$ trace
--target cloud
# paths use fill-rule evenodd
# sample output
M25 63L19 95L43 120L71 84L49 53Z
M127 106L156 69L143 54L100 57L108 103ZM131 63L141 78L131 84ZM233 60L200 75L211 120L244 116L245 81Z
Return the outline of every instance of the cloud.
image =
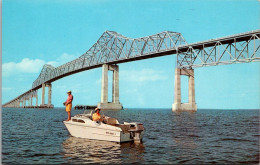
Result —
M161 71L150 69L144 69L140 70L127 70L129 71L124 70L120 72L120 79L125 80L123 81L138 82L153 81L157 81L166 80L167 78L163 71Z
M6 76L14 74L25 73L36 73L40 72L40 71L45 63L45 61L43 60L37 59L33 59L25 58L20 62L16 63L14 62L4 63L2 66L2 70L3 76Z
M10 87L2 87L2 91L11 91L13 89Z
M62 55L58 57L55 61L50 61L46 63L52 65L55 67L57 67L73 60L77 58L78 56L73 55L71 54L63 53Z
M17 63L13 62L5 63L2 65L2 72L4 77L17 74L22 74L22 73L26 74L35 73L39 73L40 75L41 68L42 70L44 64L49 64L54 66L55 67L64 64L77 58L75 55L71 55L66 53L63 53L62 55L58 57L55 61L51 61L47 62L45 60L39 59L32 59L26 58L22 59L22 61Z

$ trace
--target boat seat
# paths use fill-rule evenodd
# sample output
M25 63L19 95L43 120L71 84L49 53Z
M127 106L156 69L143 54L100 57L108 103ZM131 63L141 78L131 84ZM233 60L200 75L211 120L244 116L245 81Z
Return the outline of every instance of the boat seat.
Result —
M121 128L124 133L129 132L130 126L130 125L119 124L115 125L120 128Z
M113 118L109 117L105 119L104 122L105 123L109 125L111 125L116 126L114 125L118 124L118 122L116 118Z

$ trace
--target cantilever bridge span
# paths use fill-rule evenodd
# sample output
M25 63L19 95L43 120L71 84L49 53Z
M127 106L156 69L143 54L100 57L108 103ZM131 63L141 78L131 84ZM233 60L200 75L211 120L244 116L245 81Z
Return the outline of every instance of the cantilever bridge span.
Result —
M32 106L32 98L36 97L36 104L38 105L37 89L41 88L43 89L42 96L42 106L45 105L44 94L45 96L45 86L49 88L48 96L49 94L47 106L51 107L51 83L59 79L79 72L96 68L102 67L102 81L101 102L97 105L103 109L122 109L122 106L119 101L119 68L117 64L133 61L175 54L177 55L177 67L175 71L175 86L174 103L172 106L173 110L189 110L196 111L197 107L195 101L194 76L194 68L199 67L238 63L253 62L260 62L260 30L248 32L234 35L195 43L187 44L181 33L166 31L153 35L136 39L128 38L122 35L112 31L105 31L94 45L85 53L78 58L72 61L55 68L53 66L46 64L38 77L33 83L31 89L3 105L3 107L20 107L26 105L26 101L27 99ZM180 76L183 75L189 76L189 103L185 104L181 103L180 86ZM107 73L110 69L113 71L113 99L112 103L108 103L107 95L108 86Z

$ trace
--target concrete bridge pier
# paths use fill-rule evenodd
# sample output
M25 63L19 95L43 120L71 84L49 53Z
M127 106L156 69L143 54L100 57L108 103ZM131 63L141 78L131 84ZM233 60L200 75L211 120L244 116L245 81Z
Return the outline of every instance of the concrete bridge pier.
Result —
M36 96L35 94L36 100L36 106L38 106L38 93L36 89Z
M20 100L19 105L19 107L22 107L23 106L23 102L24 101Z
M42 87L42 91L41 104L40 106L44 106L45 104L45 84L43 82Z
M27 99L23 98L23 106L26 106L26 100Z
M26 97L24 101L24 106L28 106L29 104L29 99ZM27 102L27 100L28 100L28 101Z
M98 103L98 107L103 110L120 110L123 108L119 101L119 69L118 65L112 65L104 64L102 67L102 79L101 96L101 101L102 102ZM108 71L113 71L113 81L112 102L108 102Z
M32 106L33 98L32 94L30 97L30 106Z
M52 103L51 105L51 101L52 97L51 99L52 93L52 87L51 83L47 83L49 84L46 84L48 88L48 107L53 107Z
M52 86L51 83L47 83L45 84L46 83L42 84L42 102L40 106L49 108L53 108L53 105L51 103L51 97L52 89L51 91ZM48 87L48 103L46 106L45 101L45 87ZM37 101L35 102L38 102L38 98L37 96Z
M194 70L192 69L182 69L176 68L175 71L175 82L174 99L174 104L172 104L172 111L197 111L197 105L195 101L195 92L194 75ZM181 100L181 75L185 75L189 77L189 102L187 103L182 103Z
M18 106L18 102L17 98L14 102L14 107L17 108Z

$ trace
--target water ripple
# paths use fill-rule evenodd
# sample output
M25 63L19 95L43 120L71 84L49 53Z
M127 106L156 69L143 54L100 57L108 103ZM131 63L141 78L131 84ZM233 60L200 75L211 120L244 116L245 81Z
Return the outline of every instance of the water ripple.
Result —
M90 163L111 164L132 163L155 164L236 164L259 164L259 127L260 123L259 110L241 110L237 111L221 110L200 110L195 113L184 112L182 113L175 113L168 109L130 109L122 111L105 111L107 115L118 118L121 123L124 121L137 121L143 123L146 130L142 144L128 143L119 144L111 142L99 141L77 138L70 136L62 121L67 118L64 109L55 108L51 110L47 109L20 109L4 108L2 112L2 164L83 164ZM72 115L84 112L73 110Z

